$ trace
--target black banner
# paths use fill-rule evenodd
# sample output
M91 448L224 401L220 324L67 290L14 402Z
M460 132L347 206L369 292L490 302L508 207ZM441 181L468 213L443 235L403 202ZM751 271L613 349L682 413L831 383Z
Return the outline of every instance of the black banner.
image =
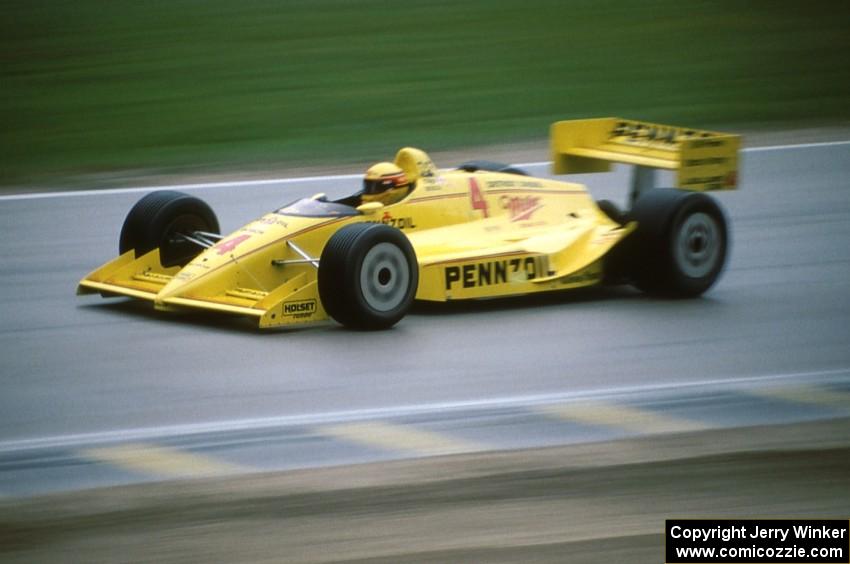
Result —
M821 563L826 564L850 562L850 520L777 520L769 519L727 520L713 520L679 519L666 521L665 536L665 561L669 564L734 563L746 564L753 563Z

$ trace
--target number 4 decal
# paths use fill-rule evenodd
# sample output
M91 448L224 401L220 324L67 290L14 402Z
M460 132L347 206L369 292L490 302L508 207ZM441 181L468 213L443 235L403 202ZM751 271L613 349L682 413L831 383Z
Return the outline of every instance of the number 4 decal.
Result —
M485 218L489 217L488 208L488 204L483 196L475 178L470 178L470 189L471 205L472 209L481 210Z

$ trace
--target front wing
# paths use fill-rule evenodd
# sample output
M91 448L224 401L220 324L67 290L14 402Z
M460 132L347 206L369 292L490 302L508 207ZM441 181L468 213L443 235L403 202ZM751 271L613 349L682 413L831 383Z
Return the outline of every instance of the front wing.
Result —
M260 328L264 328L311 323L326 320L328 316L319 299L316 279L308 280L306 273L298 274L270 292L265 292L250 288L222 288L219 292L188 297L170 297L162 295L162 291L171 279L180 272L180 267L163 268L160 263L159 250L156 249L136 259L133 250L125 253L87 275L78 285L77 294L99 293L105 296L126 296L153 302L157 310L169 311L187 309L198 309L253 317L257 319Z

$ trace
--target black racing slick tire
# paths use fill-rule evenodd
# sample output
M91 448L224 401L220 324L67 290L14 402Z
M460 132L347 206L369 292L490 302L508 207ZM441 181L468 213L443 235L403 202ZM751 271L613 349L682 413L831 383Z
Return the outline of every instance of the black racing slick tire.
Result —
M725 265L729 243L726 218L719 204L706 194L669 189L652 189L639 198L628 215L630 220L638 221L637 230L627 239L629 252L631 277L636 287L647 293L675 297L696 297L708 290L717 280Z
M119 239L119 250L121 254L134 249L137 258L156 248L160 248L160 259L163 266L183 266L199 254L202 248L196 244L180 238L179 233L189 234L198 231L219 233L220 229L217 217L209 205L197 198L181 192L164 190L150 193L139 200L131 209L124 222Z
M387 329L397 323L408 311L414 299L418 285L418 263L412 246L405 235L399 230L382 224L356 223L341 228L330 238L321 255L318 276L319 295L324 308L331 317L346 327L363 330Z

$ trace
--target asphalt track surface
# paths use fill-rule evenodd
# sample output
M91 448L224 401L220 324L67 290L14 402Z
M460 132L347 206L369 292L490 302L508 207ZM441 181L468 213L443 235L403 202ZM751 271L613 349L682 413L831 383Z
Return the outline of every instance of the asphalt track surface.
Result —
M74 296L77 279L116 254L118 233L126 212L145 189L0 197L0 265L0 451L8 453L39 447L85 446L99 442L184 436L201 430L212 432L267 428L298 422L323 423L454 411L475 407L488 408L679 387L773 381L801 383L826 378L844 387L850 376L850 143L832 143L747 150L743 155L741 191L717 194L732 223L731 259L720 282L700 300L670 301L650 298L628 288L597 289L578 293L440 306L418 305L395 329L377 333L355 333L332 324L301 330L259 332L249 321L196 314L163 314L137 302ZM226 232L296 198L318 192L340 197L358 189L358 178L347 176L185 187L213 205ZM624 201L628 179L625 167L610 174L573 178L589 185L595 196ZM543 164L529 165L531 174L546 174ZM496 436L504 429L494 424L489 431Z

